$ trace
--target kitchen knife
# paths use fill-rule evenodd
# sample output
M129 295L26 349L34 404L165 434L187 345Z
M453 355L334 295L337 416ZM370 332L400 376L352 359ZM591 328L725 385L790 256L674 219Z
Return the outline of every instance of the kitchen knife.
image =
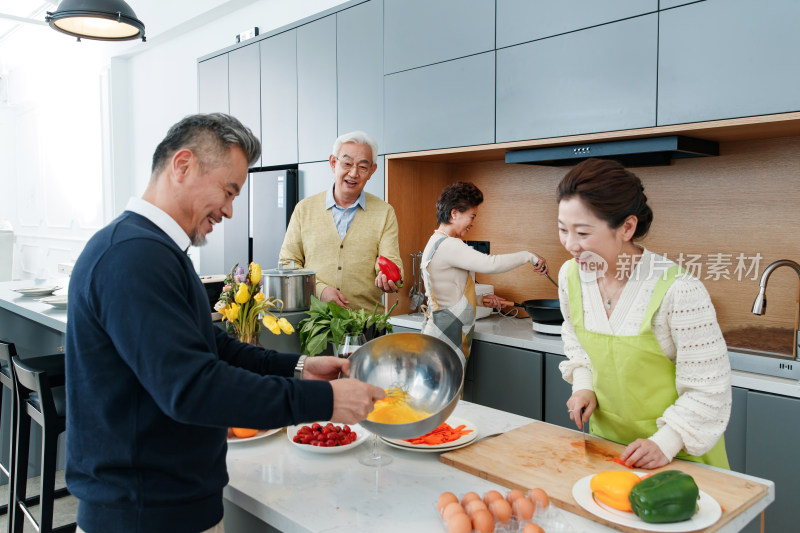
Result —
M583 408L581 408L578 413L578 417L582 420L581 421L582 440L584 459L586 456L586 423L583 422L582 417L583 412Z

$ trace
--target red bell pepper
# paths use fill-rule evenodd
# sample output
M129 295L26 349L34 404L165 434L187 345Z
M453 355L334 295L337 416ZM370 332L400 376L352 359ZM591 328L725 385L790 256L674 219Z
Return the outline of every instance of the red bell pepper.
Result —
M378 263L381 273L387 276L387 280L395 282L398 288L402 288L403 284L401 278L401 274L400 269L397 264L383 256L378 256Z

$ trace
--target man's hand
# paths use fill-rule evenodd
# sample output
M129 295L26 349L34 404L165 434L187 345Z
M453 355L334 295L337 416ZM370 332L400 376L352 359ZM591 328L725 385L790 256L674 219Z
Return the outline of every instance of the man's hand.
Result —
M344 295L337 289L331 286L327 286L322 292L319 299L323 302L327 302L332 301L338 305L343 308L349 309L349 302Z
M570 419L574 421L577 427L582 430L584 423L588 421L592 413L595 409L597 405L597 400L594 391L582 389L573 393L566 403L570 414ZM582 417L578 415L582 412Z
M399 288L396 286L395 282L388 280L388 277L384 273L379 273L375 280L375 286L379 288L382 291L388 293L395 293L399 292Z
M326 380L330 381L338 378L340 373L349 376L350 370L350 361L347 359L329 356L316 356L307 358L304 366L302 378L312 380Z
M666 465L670 462L655 442L648 439L637 439L629 445L621 455L620 458L628 467L633 468L654 469Z
M364 420L373 409L375 402L385 397L384 389L353 379L339 379L331 381L334 397L334 407L331 422L353 424Z

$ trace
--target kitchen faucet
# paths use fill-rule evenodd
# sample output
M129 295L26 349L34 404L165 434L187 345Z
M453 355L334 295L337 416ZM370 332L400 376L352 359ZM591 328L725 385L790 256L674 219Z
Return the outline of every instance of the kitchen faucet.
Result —
M764 315L767 303L765 293L768 280L774 270L782 266L789 266L794 269L800 279L800 264L788 259L782 259L774 262L766 267L762 275L760 283L760 289L752 308L752 313L756 315ZM796 359L800 346L800 308L796 315L794 337L793 355Z

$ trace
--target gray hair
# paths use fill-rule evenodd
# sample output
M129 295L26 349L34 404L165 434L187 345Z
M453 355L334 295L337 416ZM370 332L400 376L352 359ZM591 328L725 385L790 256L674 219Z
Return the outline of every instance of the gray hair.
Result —
M341 146L346 143L365 144L369 146L372 152L372 163L375 164L375 161L378 155L378 144L368 135L362 131L353 131L339 136L334 142L332 150L332 155L338 158Z
M198 157L200 168L204 171L218 167L232 146L237 146L242 149L248 161L248 166L253 165L261 156L261 144L258 138L236 118L222 113L211 113L209 114L198 114L187 116L170 128L165 138L159 143L153 155L151 179L156 177L175 153L182 148L188 148Z

